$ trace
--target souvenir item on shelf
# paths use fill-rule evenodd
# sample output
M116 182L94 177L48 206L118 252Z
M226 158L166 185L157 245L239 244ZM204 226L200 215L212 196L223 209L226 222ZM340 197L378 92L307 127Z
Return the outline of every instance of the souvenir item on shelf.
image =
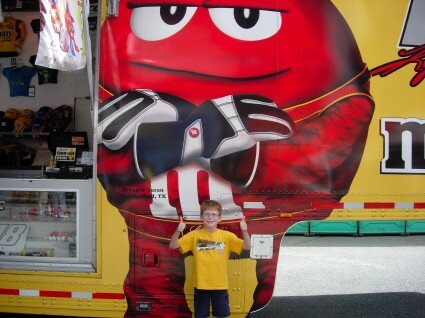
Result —
M0 34L3 36L0 36L0 57L12 57L17 56L21 52L21 48L25 40L26 34L26 25L22 20L16 19L11 15L5 15L3 21L4 22L0 22ZM4 36L7 34L9 36Z
M75 241L75 239L70 232L62 231L64 232L58 231L52 231L46 238L47 240L52 241L59 241L66 242L66 241L70 242Z
M4 114L4 118L9 118L15 120L21 116L21 112L18 109L14 108L8 108Z
M20 67L10 67L2 69L2 74L7 78L9 82L10 92L10 97L23 96L29 97L29 86L32 78L36 73L36 69L25 65Z
M53 113L53 109L48 106L44 106L39 108L39 109L36 113L36 115L33 123L32 132L37 133L46 133L50 131L51 122L51 118Z
M42 167L46 167L50 165L50 162L53 155L51 151L48 149L48 145L46 140L44 140L36 147L35 152L35 156L33 161L31 165L34 166Z
M73 112L72 107L67 105L61 105L54 109L48 106L44 106L39 109L36 113L34 121L32 127L32 132L42 133L59 132L63 132L67 127L72 120L73 116L72 114Z
M0 194L0 211L3 211L5 208L5 201L4 196Z
M0 132L12 132L14 127L14 124L15 120L10 118L2 117L0 120Z
M21 117L23 116L29 118L33 120L35 117L35 112L33 110L29 109L25 109L21 111L20 116Z
M14 124L14 128L13 132L16 133L30 132L32 127L33 119L29 117L22 116L15 120Z
M19 116L16 120L15 119L13 132L17 133L30 132L32 129L33 122L35 117L35 112L29 109L25 109L21 111L19 112Z
M35 63L36 59L36 55L34 55L30 57L29 62L33 65L36 70L38 77L38 84L40 85L52 83L52 84L56 84L57 82L58 70L49 68L42 66L36 65Z
M51 132L63 132L72 120L72 109L70 106L66 105L62 105L54 109L53 116L53 124L51 130Z
M16 119L20 116L20 112L17 109L13 108L8 108L1 118L0 119L0 132L12 132L14 128L14 124Z
M0 117L0 132L16 132L14 133L30 132L32 129L32 125L35 117L35 113L30 109L19 110L15 108L8 108L5 112L1 112Z
M28 250L24 250L22 254L24 256L45 257L54 257L55 255L55 253L54 249L26 249Z

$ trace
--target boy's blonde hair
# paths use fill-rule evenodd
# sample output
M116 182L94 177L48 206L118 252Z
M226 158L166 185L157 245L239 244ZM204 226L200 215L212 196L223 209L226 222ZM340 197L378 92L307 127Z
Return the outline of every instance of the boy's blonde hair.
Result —
M201 213L202 216L205 210L210 209L216 210L218 211L220 216L221 216L222 212L222 207L220 203L214 200L205 200L201 205L200 209Z

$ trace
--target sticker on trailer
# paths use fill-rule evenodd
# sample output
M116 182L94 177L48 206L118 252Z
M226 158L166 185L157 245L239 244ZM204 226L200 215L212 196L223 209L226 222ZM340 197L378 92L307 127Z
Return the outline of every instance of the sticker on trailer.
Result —
M0 255L20 255L24 248L26 239L29 229L29 223L17 222L0 222Z

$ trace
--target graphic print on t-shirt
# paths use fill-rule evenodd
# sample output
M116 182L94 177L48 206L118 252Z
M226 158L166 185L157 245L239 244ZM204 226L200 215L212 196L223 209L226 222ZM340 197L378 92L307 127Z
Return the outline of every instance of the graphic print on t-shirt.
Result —
M216 250L217 250L218 253L221 254L224 252L225 243L223 242L216 242L208 240L198 239L197 242L196 247L199 252L205 251Z

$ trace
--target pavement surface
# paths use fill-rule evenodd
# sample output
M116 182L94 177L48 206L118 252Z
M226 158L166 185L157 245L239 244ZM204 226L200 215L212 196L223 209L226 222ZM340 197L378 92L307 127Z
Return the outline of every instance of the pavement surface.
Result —
M257 318L268 317L305 317L324 318L333 317L362 318L394 318L402 317L425 318L425 236L367 236L359 237L321 236L310 237L288 236L283 239L280 252L276 283L272 300L265 308L249 316Z

